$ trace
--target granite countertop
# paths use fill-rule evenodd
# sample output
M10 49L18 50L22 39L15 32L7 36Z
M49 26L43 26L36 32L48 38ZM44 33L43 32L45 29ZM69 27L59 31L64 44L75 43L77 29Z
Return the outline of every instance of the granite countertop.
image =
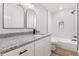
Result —
M33 35L32 33L28 34L25 33L25 34L23 34L23 35L19 34L20 36L16 36L17 34L15 36L13 35L13 37L12 36L9 37L9 36L8 37L6 36L6 38L5 37L2 37L0 36L0 54L3 54L12 50L17 49L18 48L33 42L45 37L51 35L51 34L46 34L46 35ZM26 39L27 37L28 39ZM0 34L0 35L2 35ZM6 34L7 35L7 34ZM25 39L24 38L25 38ZM34 38L34 39L33 39Z
M24 35L28 34L26 35L31 34L33 34L33 31L28 31L30 32L22 32L12 33L0 34L0 38L5 38L18 36Z
M34 41L33 36L34 35L23 35L25 36L14 37L12 38L0 39L0 52L4 51L8 49L13 49L17 46L24 44L29 42ZM31 37L31 38L30 39L30 37ZM26 40L26 38L27 38L27 39Z
M37 40L38 40L46 37L51 35L51 33L46 33L48 34L38 34L34 35L36 41Z

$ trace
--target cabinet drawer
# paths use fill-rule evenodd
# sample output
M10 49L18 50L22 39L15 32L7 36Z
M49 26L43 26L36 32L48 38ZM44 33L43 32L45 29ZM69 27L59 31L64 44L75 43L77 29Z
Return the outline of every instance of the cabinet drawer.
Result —
M3 56L27 56L29 54L33 54L34 56L34 43L29 44L27 45L14 50L7 53L3 54Z

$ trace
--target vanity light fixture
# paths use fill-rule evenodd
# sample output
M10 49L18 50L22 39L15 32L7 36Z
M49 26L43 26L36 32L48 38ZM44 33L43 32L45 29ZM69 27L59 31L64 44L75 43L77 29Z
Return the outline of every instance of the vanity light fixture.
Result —
M34 9L34 5L30 3L23 3L25 4L20 4L28 8L33 9Z

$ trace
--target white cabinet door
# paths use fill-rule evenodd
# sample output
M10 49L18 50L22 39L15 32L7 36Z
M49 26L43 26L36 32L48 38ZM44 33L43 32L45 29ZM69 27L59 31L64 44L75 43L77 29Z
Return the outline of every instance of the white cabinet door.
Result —
M36 42L35 43L35 56L43 56L44 54L43 47L44 49L44 43L43 45L44 41L45 40L40 40Z
M35 42L35 56L46 56L50 55L50 51L51 53L50 48L50 36L48 37L46 37L39 40Z
M49 56L51 53L51 48L50 50L51 45L50 40L50 35L48 38L47 36L44 40L44 45L45 43L44 50L44 54L45 56Z

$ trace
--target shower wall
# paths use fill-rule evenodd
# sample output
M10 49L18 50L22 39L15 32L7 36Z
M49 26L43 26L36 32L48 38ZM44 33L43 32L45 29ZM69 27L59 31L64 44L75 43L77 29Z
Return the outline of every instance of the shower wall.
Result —
M72 39L73 36L76 35L77 35L77 14L76 13L72 14L71 13L71 12L73 9L69 10L65 10L55 13L51 13L53 14L49 13L50 18L49 16L48 19L49 23L47 24L51 27L48 28L49 32L50 34L51 32L53 37L63 38ZM62 28L59 28L59 22L63 22L62 21L64 22L64 28L60 29ZM75 9L76 9L76 8L75 7Z
M77 6L78 6L78 7L77 11L78 9L77 16L77 32L78 44L77 42L78 46L78 51L79 49L79 2Z

